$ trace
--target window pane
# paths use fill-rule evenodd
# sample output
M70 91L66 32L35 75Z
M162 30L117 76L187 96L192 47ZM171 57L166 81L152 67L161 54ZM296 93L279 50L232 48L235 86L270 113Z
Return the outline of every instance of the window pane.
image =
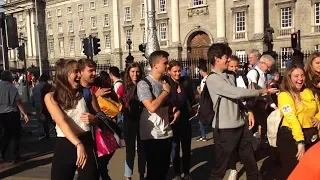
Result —
M159 0L159 8L160 12L165 12L166 10L166 0Z

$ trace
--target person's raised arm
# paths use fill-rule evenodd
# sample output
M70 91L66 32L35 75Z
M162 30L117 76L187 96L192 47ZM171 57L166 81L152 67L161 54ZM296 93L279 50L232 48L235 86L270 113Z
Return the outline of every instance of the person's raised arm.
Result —
M142 81L139 82L137 86L137 91L138 97L139 99L148 110L149 111L152 113L156 112L156 111L166 99L168 96L170 92L170 86L165 82L163 82L163 89L161 93L157 98L153 99L153 96L151 90L149 86L146 82L142 80Z

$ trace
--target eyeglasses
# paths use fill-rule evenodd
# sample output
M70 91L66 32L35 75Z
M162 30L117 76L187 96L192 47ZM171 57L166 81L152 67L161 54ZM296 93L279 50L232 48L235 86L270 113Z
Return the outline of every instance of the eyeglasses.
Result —
M265 62L261 62L266 65L266 67L270 70L272 68L272 64L271 66L267 66L269 65Z

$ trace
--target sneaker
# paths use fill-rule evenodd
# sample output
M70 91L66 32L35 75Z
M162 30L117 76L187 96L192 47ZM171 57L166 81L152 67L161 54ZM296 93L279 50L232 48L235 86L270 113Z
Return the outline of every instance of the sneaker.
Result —
M231 170L230 174L229 175L228 180L237 180L237 170Z
M184 180L191 180L193 179L189 176L191 175L185 175L183 179Z
M200 137L195 140L200 141L201 141L205 138Z
M182 180L181 176L180 175L176 175L174 179L172 180Z
M206 142L207 140L207 138L202 138L202 140L200 141Z

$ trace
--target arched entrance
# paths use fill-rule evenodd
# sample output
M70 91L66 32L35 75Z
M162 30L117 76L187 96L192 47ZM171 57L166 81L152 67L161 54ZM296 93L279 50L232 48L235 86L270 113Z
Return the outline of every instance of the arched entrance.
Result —
M189 38L187 43L188 55L189 58L193 58L197 59L202 58L207 59L207 52L210 46L211 42L211 40L207 33L206 33L202 31L196 31L198 32L194 32Z

